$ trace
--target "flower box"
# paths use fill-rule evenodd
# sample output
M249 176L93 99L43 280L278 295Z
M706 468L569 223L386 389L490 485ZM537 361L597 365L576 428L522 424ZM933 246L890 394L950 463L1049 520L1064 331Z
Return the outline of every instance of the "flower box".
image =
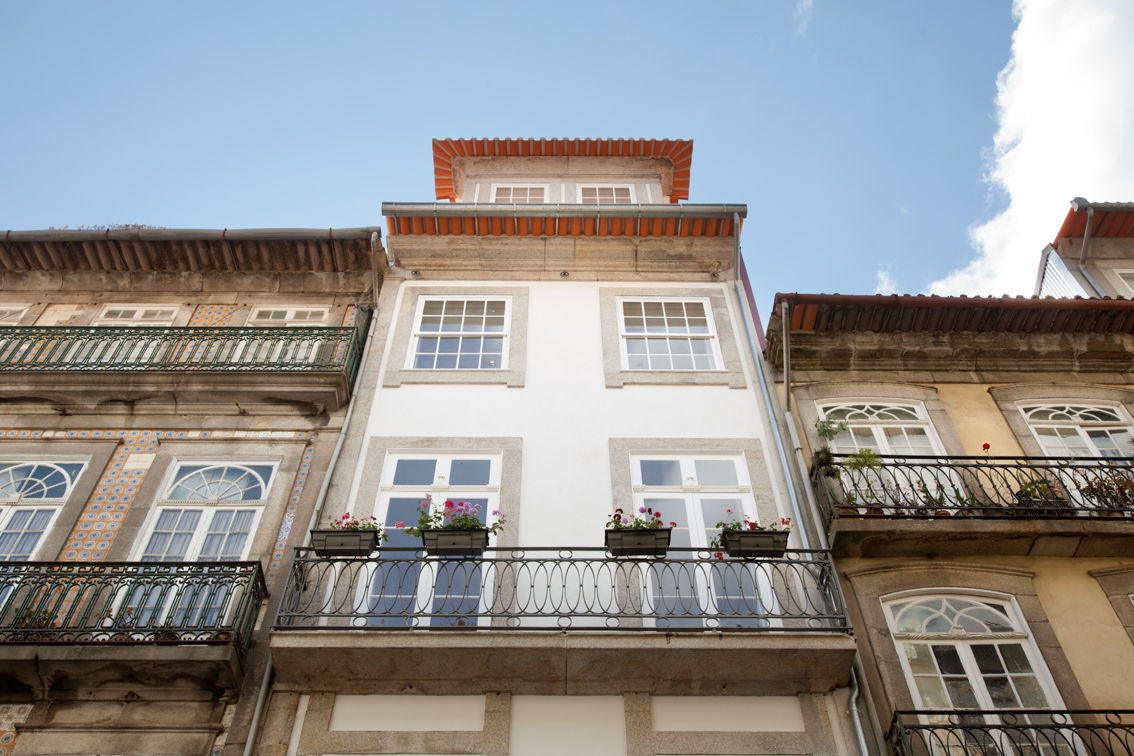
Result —
M311 534L311 546L319 557L337 557L368 556L378 549L379 531L371 529L350 530L346 529L312 529Z
M721 542L723 549L729 556L738 557L782 557L786 551L789 531L779 531L736 530L738 531L722 531L721 536Z
M667 528L645 529L606 529L605 534L605 545L613 556L665 556L671 539L671 529Z
M487 528L463 529L441 528L443 529L423 529L421 533L424 548L427 554L442 556L477 556L483 554L489 544L489 532Z

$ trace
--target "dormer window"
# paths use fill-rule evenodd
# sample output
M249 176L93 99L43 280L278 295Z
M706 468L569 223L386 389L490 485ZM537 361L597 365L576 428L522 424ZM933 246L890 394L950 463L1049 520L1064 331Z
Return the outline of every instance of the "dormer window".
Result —
M581 185L578 188L579 200L581 204L631 204L635 201L632 185Z
M515 203L522 204L545 203L548 194L546 186L536 185L495 185L493 193L493 203Z

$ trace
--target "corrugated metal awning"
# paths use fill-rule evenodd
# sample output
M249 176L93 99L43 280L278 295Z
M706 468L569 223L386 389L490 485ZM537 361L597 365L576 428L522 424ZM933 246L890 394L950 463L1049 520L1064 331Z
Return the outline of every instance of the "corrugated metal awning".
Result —
M0 236L0 270L22 271L209 272L331 272L368 271L371 267L371 237L382 232L376 227L340 229L244 229L238 230L186 229L74 230L9 231Z
M1092 238L1134 238L1134 203L1091 203L1091 207L1094 211L1093 227L1091 233ZM1080 238L1084 235L1088 214L1085 208L1081 210L1070 209L1052 244L1058 249L1061 240L1071 238Z

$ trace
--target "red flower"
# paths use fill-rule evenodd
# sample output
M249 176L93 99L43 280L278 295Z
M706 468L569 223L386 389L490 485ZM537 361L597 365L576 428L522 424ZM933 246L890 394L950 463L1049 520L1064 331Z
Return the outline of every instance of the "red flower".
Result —
M676 528L677 526L676 522L671 521L669 524L671 528Z
M449 500L448 500L444 502L444 507L448 509L449 508L453 508L455 505L453 501Z
M723 557L723 552L718 551L714 553L714 558L718 559L719 560L723 560L724 556Z
M990 450L990 444L986 442L987 443L983 443L982 448L982 450L986 451Z

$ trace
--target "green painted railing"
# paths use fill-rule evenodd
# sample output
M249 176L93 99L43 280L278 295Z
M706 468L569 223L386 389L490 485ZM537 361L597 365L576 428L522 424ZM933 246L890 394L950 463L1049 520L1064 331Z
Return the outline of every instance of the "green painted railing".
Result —
M358 366L368 317L361 316L359 326L338 328L196 327L0 327L0 371L132 371L317 372L344 372L352 385Z

